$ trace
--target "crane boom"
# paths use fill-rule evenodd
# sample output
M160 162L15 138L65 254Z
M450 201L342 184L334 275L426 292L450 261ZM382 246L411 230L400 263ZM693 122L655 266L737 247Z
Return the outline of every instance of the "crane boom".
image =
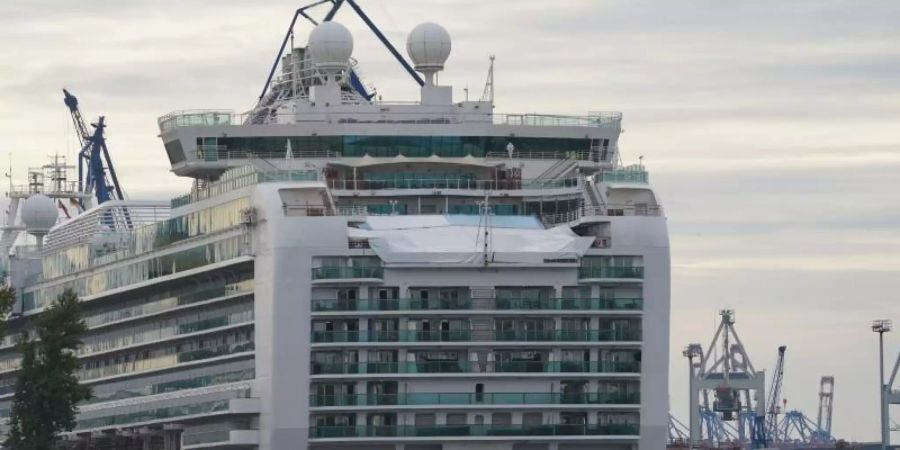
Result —
M766 407L768 439L772 441L777 441L778 425L779 404L781 401L781 393L784 370L784 361L786 346L780 346L778 349L778 355L770 389L770 393Z
M66 89L63 89L64 101L70 112L81 145L81 149L78 156L78 190L84 192L92 190L99 204L109 200L124 200L124 194L122 190L108 150L104 135L106 126L105 117L101 116L97 122L90 125L95 129L91 133L87 127L80 111L77 98ZM111 180L107 180L108 174Z
M78 101L76 97L70 93L67 89L63 89L64 97L65 95L64 102L69 109L79 140L82 146L84 146L86 142L90 137L91 134L89 133L78 107Z

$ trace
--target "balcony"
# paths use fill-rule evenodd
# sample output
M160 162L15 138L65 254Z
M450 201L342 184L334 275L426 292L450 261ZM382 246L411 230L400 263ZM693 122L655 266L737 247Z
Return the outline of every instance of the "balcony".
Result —
M579 279L644 279L644 268L633 266L611 267L589 266L579 267Z
M383 279L383 267L373 266L368 267L317 267L312 269L312 280L346 280L369 279L375 279L379 280Z
M376 342L465 342L471 340L471 332L467 330L429 331L398 330L390 331L313 331L312 336L312 343L330 343L353 342L357 343Z
M635 405L640 404L640 393L632 393L486 393L420 393L323 395L314 395L310 397L310 407L377 406L421 406L444 405Z
M631 169L607 171L601 173L601 181L607 183L622 183L645 184L649 183L649 177L648 172L640 168L633 168Z
M641 311L644 303L642 298L557 298L543 299L521 298L499 298L497 299L480 299L476 301L469 299L324 299L312 300L312 312L387 311L423 311L446 310L584 310Z
M531 180L478 180L465 177L446 177L440 178L410 177L387 180L373 180L333 179L328 181L329 188L336 190L363 191L378 190L414 190L418 189L431 190L493 191L516 190L538 190L578 188L578 180L574 178L567 178L556 180L535 179Z
M547 424L537 426L515 425L447 425L425 426L344 426L314 427L310 429L310 439L384 438L423 437L494 437L535 436L635 436L639 435L639 427L635 425L553 425Z
M533 330L487 331L457 330L438 330L434 331L406 330L376 331L372 330L354 331L313 331L312 336L312 343L370 343L391 342L414 343L445 342L601 342L641 341L641 334L639 330L626 329L608 330Z
M229 110L214 110L198 109L196 110L187 110L175 111L160 117L158 121L159 130L163 133L181 127L230 125L233 124L235 114Z
M641 365L640 361L564 362L518 361L500 362L435 361L426 362L378 362L338 363L312 363L312 375L342 374L418 374L473 373L635 373L640 373Z
M120 428L127 425L136 425L163 422L170 422L174 420L185 420L215 415L238 414L255 414L259 412L259 400L255 398L248 398L243 397L209 401L183 405L157 408L79 420L76 427L77 431L108 428Z
M641 310L643 306L643 299L639 298L560 298L542 299L520 298L513 299L509 298L495 299L497 310L528 310L532 309L545 310Z
M418 112L412 115L408 112L380 112L374 113L357 111L352 113L341 114L325 119L318 114L295 112L291 114L297 121L308 122L330 122L335 119L338 123L401 124L419 125L455 123L492 123L497 125L556 127L620 128L622 112L590 112L587 116L540 114L529 113L523 114L495 114L491 112L456 114L441 114ZM253 121L253 113L237 114L230 110L195 109L174 111L158 118L158 125L161 133L181 127L234 125L263 125ZM417 105L417 103L402 103L378 102L377 104L386 109L399 105Z

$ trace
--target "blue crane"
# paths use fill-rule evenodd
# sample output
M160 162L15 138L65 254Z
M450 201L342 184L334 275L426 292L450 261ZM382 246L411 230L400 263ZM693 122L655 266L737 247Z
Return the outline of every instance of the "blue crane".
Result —
M78 189L82 192L93 192L98 204L111 200L124 200L124 195L114 168L104 136L106 125L104 116L100 116L96 123L92 123L93 131L88 129L80 111L77 98L67 90L63 89L65 103L69 110L81 145L81 149L78 156Z

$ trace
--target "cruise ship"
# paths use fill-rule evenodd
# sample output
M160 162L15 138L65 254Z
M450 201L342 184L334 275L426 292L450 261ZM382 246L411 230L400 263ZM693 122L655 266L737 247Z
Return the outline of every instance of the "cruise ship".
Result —
M80 350L80 380L93 388L94 398L80 406L76 429L63 436L67 449L451 450L659 450L667 440L670 264L666 218L643 165L623 165L618 148L622 114L594 111L581 116L495 113L492 62L484 97L462 101L437 78L451 52L450 34L440 25L426 22L410 30L406 47L414 80L421 81L419 100L399 102L384 101L361 78L349 29L328 17L312 30L305 45L282 49L279 65L255 108L243 114L217 110L176 111L158 118L160 136L174 174L194 179L190 192L170 200L107 200L68 218L60 211L64 188L47 182L10 190L12 217L4 229L7 280L17 289L18 303L0 347L0 415L8 415L19 358L14 340L66 288L79 294L89 331ZM81 204L90 206L89 196L77 191Z

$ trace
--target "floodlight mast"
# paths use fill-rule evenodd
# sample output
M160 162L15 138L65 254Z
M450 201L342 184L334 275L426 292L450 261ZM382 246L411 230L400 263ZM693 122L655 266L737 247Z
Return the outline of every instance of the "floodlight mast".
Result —
M878 333L879 337L879 389L880 409L881 431L881 446L882 450L886 450L890 439L890 428L888 420L889 409L888 411L889 404L886 400L886 396L889 386L886 385L884 379L884 346L883 339L884 333L892 331L892 321L888 319L873 320L871 328L873 332Z

